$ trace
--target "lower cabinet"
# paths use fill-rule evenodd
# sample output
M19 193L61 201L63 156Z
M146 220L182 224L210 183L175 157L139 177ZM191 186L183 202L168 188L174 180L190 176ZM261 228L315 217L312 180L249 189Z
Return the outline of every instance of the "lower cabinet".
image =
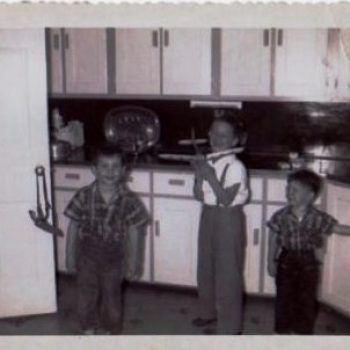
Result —
M196 286L197 246L198 229L200 214L200 203L194 200L183 198L168 198L154 197L154 249L153 253L154 265L154 282L161 283L188 286Z
M326 253L323 266L323 276L321 296L322 300L328 304L345 313L350 315L350 254L350 237L333 234L328 240ZM350 225L350 187L328 184L327 189L327 212L332 215L342 224Z

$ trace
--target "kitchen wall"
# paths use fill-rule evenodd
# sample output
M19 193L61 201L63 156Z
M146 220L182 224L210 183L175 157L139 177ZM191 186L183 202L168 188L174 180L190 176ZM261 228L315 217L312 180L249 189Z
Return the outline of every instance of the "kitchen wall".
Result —
M304 103L248 102L243 104L242 117L246 124L249 135L246 156L252 155L270 157L274 155L285 158L290 151L307 152L320 156L329 156L333 158L350 158L350 104L341 103L337 104L311 103ZM84 124L86 143L90 145L103 140L103 119L106 113L112 108L124 105L137 105L146 107L155 111L161 120L161 138L160 142L163 150L174 149L178 139L190 137L190 128L195 127L197 137L205 137L213 115L213 110L209 108L190 108L189 101L104 100L94 99L49 99L49 109L58 108L66 120L76 119L81 120ZM333 167L339 164L334 162Z

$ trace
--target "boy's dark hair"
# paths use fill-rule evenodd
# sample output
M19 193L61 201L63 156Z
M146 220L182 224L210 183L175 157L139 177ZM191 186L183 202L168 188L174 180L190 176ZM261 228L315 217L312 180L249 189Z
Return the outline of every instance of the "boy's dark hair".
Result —
M108 157L119 156L123 165L126 165L126 156L122 149L122 148L117 145L112 144L108 143L104 143L99 145L95 148L93 155L93 163L96 165L100 157Z
M287 179L287 183L295 181L300 183L306 186L313 192L315 196L318 196L322 188L323 182L321 177L314 172L310 170L306 169L302 169L294 172L288 175Z

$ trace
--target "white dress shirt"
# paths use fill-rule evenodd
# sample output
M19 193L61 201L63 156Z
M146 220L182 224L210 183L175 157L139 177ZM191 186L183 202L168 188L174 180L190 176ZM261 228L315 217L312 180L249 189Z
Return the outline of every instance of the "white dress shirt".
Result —
M239 183L240 185L239 189L233 201L229 206L242 205L247 202L249 195L247 176L247 170L243 164L236 156L233 149L209 154L206 158L209 165L214 168L218 180L220 181L226 165L228 165L224 182L222 187L227 188ZM204 180L203 185L204 203L210 205L217 205L217 198L212 188L208 182ZM225 206L221 202L219 206Z

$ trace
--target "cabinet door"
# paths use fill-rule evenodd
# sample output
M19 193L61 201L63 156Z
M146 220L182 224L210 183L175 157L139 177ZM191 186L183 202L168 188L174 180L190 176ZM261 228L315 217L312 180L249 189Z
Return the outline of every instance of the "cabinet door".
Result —
M339 55L337 63L338 63L337 79L335 82L336 93L338 98L342 98L349 99L350 97L350 29L340 29L337 34L337 39L338 51ZM332 65L331 69L336 69Z
M327 83L326 66L324 62L327 52L327 29L292 29L284 30L278 29L276 33L275 80L275 96L290 97L317 98L326 96L327 88Z
M327 246L327 250L324 261L323 271L322 294L322 299L331 305L350 315L350 258L349 254L350 248L350 241L349 237L337 235L333 235L328 239ZM327 189L328 193L328 201L327 206L328 212L336 218L340 223L350 225L350 189L340 186L336 186L329 184Z
M221 52L221 95L244 96L270 96L271 76L271 30L255 29L222 29Z
M154 223L155 227L154 244L154 282L178 285L196 286L197 248L198 227L200 212L200 204L194 200L162 198L154 198Z
M48 43L49 43L48 51L49 63L50 84L49 88L51 93L63 93L63 61L62 40L61 29L49 29L48 33L49 39Z
M267 267L268 263L268 248L269 234L269 230L266 226L265 234L264 247L264 251L263 272L264 279L263 282L263 294L270 295L274 295L276 292L275 283L275 279L271 277L268 273ZM283 207L283 205L268 205L267 208L267 222L271 218L274 213Z
M163 94L168 95L174 94L179 95L211 95L211 29L167 29L163 31L162 41L163 43Z
M116 90L117 94L160 94L160 33L158 29L116 29Z
M91 93L100 94L107 93L108 89L107 76L107 42L105 29L87 29L65 29L64 33L66 84L66 93Z
M246 235L247 237L246 242L247 242L245 254L245 269L244 273L245 279L245 288L248 293L259 293L260 289L261 273L262 257L261 253L262 253L262 205L256 204L248 204L244 209L246 216Z
M66 244L67 234L69 219L63 214L66 207L72 198L76 190L65 191L61 190L55 190L55 212L56 216L57 224L64 234L64 237L56 237L56 251L57 267L58 271L63 272L67 272L66 267Z

